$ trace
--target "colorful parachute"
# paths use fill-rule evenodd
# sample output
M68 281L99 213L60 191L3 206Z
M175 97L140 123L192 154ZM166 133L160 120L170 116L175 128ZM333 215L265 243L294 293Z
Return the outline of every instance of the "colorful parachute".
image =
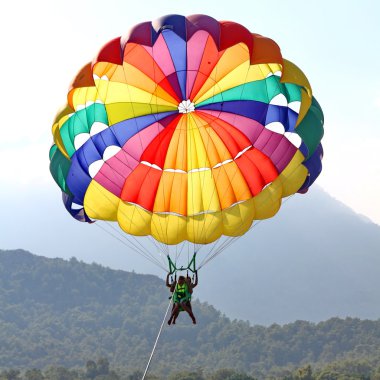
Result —
M116 221L127 234L141 236L150 235L157 241L171 246L186 240L199 245L210 243L223 236L237 237L245 233L255 220L273 217L279 209L282 198L307 191L321 171L323 120L322 110L313 96L309 82L300 69L282 56L278 45L272 40L251 32L235 22L221 22L204 15L184 16L170 15L153 22L146 22L135 26L127 36L114 39L104 46L93 61L82 68L75 78L68 93L67 105L58 114L53 125L54 144L50 150L51 173L62 190L64 203L69 212L78 220L90 222L94 219Z

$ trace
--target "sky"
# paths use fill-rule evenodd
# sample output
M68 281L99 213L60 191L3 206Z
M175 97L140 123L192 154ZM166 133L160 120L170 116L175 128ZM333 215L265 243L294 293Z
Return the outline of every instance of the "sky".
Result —
M17 198L27 199L32 204L33 198L28 199L28 194L53 192L60 203L60 191L50 176L48 154L52 140L51 125L57 110L64 104L68 86L78 70L93 58L101 46L115 37L125 34L135 24L173 13L187 15L200 13L207 14L219 20L231 20L240 23L252 31L274 39L280 45L283 56L298 65L309 78L314 94L324 110L325 124L323 171L317 182L324 190L356 211L380 225L380 78L379 73L380 3L376 1L285 1L221 0L199 1L168 0L154 1L85 0L29 1L8 1L2 4L0 70L2 75L0 97L2 116L0 130L0 208L22 215L26 206L19 206ZM42 213L35 218L45 217L47 211L41 202Z

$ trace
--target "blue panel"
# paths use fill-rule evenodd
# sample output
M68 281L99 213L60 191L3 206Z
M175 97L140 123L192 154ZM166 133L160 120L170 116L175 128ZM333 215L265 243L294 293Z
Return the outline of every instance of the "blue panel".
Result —
M203 109L208 110L213 110L231 113L236 114L250 118L258 122L264 126L268 109L268 104L262 102L245 100L237 100L235 101L230 101L214 103L205 105L200 107L196 107L196 109L201 110Z
M163 30L162 34L168 47L177 75L178 81L181 89L182 99L185 100L186 92L186 81L187 59L187 51L186 42L171 30Z
M77 159L79 164L81 165L82 169L88 172L88 167L94 162L98 160L101 160L103 156L103 152L99 152L92 139L90 138L82 147L78 149L74 155L75 155Z
M175 116L179 113L177 111L171 112L166 112L158 114L152 114L126 120L113 125L110 128L117 140L119 144L118 145L122 147L127 141L137 133L154 123L161 120L163 121L166 117Z
M103 156L103 154L106 148L110 146L120 146L118 141L115 135L111 129L109 128L108 128L97 134L92 137L92 140L99 153Z
M187 29L186 27L187 21L185 16L174 14L170 15L166 15L152 22L152 26L158 35L154 37L154 42L158 37L159 33L167 30L171 30L179 36L184 40L187 40Z
M71 157L71 165L66 179L68 187L73 195L77 202L75 203L83 204L84 197L87 189L92 179L82 167L77 158L77 152Z
M288 112L288 107L269 104L268 111L266 118L265 125L274 122L280 122L284 125L285 131L289 131Z
M288 131L290 132L294 132L296 124L298 118L298 114L294 111L292 109L288 108Z

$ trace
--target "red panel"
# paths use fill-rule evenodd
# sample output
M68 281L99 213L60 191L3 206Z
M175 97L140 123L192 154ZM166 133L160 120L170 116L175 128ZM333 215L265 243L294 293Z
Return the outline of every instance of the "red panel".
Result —
M242 156L235 160L236 163L243 175L245 180L249 186L250 190L253 195L257 195L262 189L265 185L265 182L258 169L254 163L246 156L247 151L246 153L242 155Z
M162 171L140 163L133 172L128 176L123 187L120 198L125 201L135 203L152 212L157 190L162 173Z
M253 40L251 32L243 26L237 23L226 21L219 22L221 26L220 45L220 50L223 50L242 42L248 47L250 53L252 52Z
M141 161L145 161L163 168L165 161L166 154L169 147L172 136L179 121L182 115L177 115L177 117L162 131L154 138L148 146L143 153L141 157Z
M278 63L282 65L283 63L281 52L279 47L274 41L270 39L257 34L253 34L253 50L251 56L251 64L268 63Z
M134 26L127 35L123 36L121 41L124 46L127 42L132 42L138 44L149 46L152 46L152 27L151 22L144 22Z
M246 180L251 191L254 195L258 194L266 184L270 183L278 177L278 173L276 168L272 162L268 157L258 150L254 148L251 148L240 157L236 161L236 162L243 174L245 179Z
M93 63L100 62L108 62L120 65L122 64L122 53L121 42L120 44L121 37L119 37L112 40L103 46L96 57L94 59Z
M167 79L165 75L157 64L154 60L152 56L143 46L132 43L128 43L125 48L124 55L124 61L130 64L135 67L146 75L150 78L156 83L160 85L163 89L175 99L180 103L180 100Z

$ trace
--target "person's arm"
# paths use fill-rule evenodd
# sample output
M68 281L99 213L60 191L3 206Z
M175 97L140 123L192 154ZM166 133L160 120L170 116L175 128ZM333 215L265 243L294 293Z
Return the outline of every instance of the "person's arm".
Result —
M171 285L169 281L170 273L168 273L166 279L166 285L167 287L171 287L172 285L172 283Z
M175 290L176 285L176 281L175 281L171 284L170 288L170 292L172 292L172 294Z

